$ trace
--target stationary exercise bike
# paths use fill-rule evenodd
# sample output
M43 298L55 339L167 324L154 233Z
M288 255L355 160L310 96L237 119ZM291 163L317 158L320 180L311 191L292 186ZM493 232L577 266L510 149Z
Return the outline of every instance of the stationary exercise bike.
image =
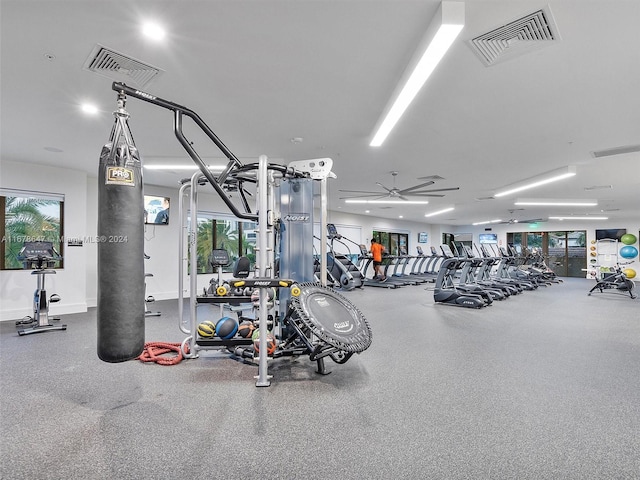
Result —
M626 277L619 263L613 267L610 267L611 272L604 273L601 279L597 281L596 285L588 292L589 297L597 289L601 294L606 290L616 290L624 294L628 293L632 299L638 298L636 293L635 295L635 282Z
M17 327L26 325L27 328L18 329L19 336L53 330L66 330L67 325L63 324L54 325L49 322L60 321L60 319L49 315L49 304L59 302L61 298L56 294L52 294L48 299L45 287L45 276L58 273L53 268L62 258L53 246L52 242L25 242L17 257L23 262L24 269L33 269L31 274L37 276L37 287L34 293L33 302L33 317L28 317L15 323Z

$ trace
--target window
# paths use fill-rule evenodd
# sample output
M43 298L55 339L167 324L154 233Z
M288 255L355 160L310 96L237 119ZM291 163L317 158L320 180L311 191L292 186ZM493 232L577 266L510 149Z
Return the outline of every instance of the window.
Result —
M198 212L197 217L197 257L198 273L214 273L213 268L210 264L209 258L213 249L225 249L229 254L231 264L223 268L223 272L231 272L233 268L233 263L240 256L248 256L253 270L256 258L255 250L256 242L256 224L252 222L239 221L235 218L217 214L204 212Z
M2 240L0 244L0 270L23 269L23 262L18 258L24 242L46 241L52 242L55 249L64 257L64 240L63 223L64 201L64 195L39 192L32 192L8 189L1 189L0 194L0 225ZM63 264L60 260L55 268L62 268Z
M373 238L376 238L385 248L385 253L392 255L407 255L408 251L409 235L405 233L401 233L377 231L373 231Z

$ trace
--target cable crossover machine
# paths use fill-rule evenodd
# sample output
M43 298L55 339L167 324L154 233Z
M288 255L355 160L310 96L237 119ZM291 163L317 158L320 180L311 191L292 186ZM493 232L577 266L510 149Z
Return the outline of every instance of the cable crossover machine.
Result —
M141 162L128 125L129 114L125 110L126 98L132 97L172 111L174 135L199 169L190 179L183 181L180 191L178 216L182 225L179 244L178 319L180 330L187 335L180 347L184 358L197 358L201 350L225 348L233 355L259 362L255 386L269 386L268 359L306 355L317 364L317 373L327 374L323 359L329 358L338 364L345 363L355 353L362 353L373 342L371 329L363 314L350 301L327 286L326 267L327 179L336 177L331 171L333 161L329 158L293 161L286 165L270 163L266 155L261 155L256 163L243 164L193 110L115 81L111 87L117 94L118 109L114 113L116 121L110 137L101 154L99 190L99 236L125 235L130 232L114 221L100 222L105 209L112 211L128 209L134 201L142 210L141 180L138 175ZM197 222L186 219L190 211L193 220L198 209L198 192L201 187L212 187L236 218L257 223L255 276L227 280L233 295L217 288L213 294L197 292ZM98 245L98 355L102 360L112 362L123 361L140 355L144 345L144 310L115 321L109 301L100 302L101 290L115 295L128 293L120 280L128 275L122 268L136 269L133 278L144 275L142 262L132 261L121 265L115 280L103 275L100 248L112 246L106 243ZM268 311L278 308L272 328L279 328L280 340L276 349L269 348L267 335L261 334L255 344L250 338L203 338L198 335L197 306L205 303L239 305L250 303L254 300L246 294L254 289L258 290L258 331L267 332L273 317ZM183 119L188 117L229 161L221 173L214 175L183 131ZM319 185L320 192L321 256L321 283L314 282L313 226L314 204L314 185ZM189 256L189 318L183 316L185 237ZM250 188L255 190L255 211L249 204ZM273 307L269 296L275 288L279 302ZM144 236L136 230L131 232L136 241ZM131 341L131 330L137 338ZM142 230L142 221L135 228ZM133 177L132 182L121 178ZM117 174L115 182L108 182Z

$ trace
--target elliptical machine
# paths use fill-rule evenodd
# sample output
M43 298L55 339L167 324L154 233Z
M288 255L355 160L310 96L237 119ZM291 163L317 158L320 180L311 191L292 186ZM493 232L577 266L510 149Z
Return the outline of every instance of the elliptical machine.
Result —
M455 284L454 279L456 272L464 265L465 260L458 257L454 257L449 247L445 245L448 249L443 249L443 256L446 258L441 262L435 284L434 293L434 302L469 308L481 308L492 303L492 299L488 295L484 296L478 293L464 292Z
M66 330L67 326L63 324L55 325L49 322L60 321L60 318L49 316L49 304L58 302L62 299L56 294L52 294L48 299L45 287L45 276L58 273L53 268L62 258L53 246L52 242L39 241L41 242L25 242L17 257L23 262L24 269L33 269L31 274L37 276L37 287L34 293L33 302L33 316L16 322L16 326L26 325L28 327L17 329L20 336L54 330Z

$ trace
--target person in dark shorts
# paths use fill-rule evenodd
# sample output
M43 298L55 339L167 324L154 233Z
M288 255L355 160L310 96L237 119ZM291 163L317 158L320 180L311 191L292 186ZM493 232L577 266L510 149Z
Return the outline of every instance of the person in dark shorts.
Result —
M372 237L370 250L373 258L373 263L375 275L375 278L377 278L382 282L386 281L386 276L382 272L381 268L382 260L382 256L385 248L382 244L378 243L377 239L373 238Z

